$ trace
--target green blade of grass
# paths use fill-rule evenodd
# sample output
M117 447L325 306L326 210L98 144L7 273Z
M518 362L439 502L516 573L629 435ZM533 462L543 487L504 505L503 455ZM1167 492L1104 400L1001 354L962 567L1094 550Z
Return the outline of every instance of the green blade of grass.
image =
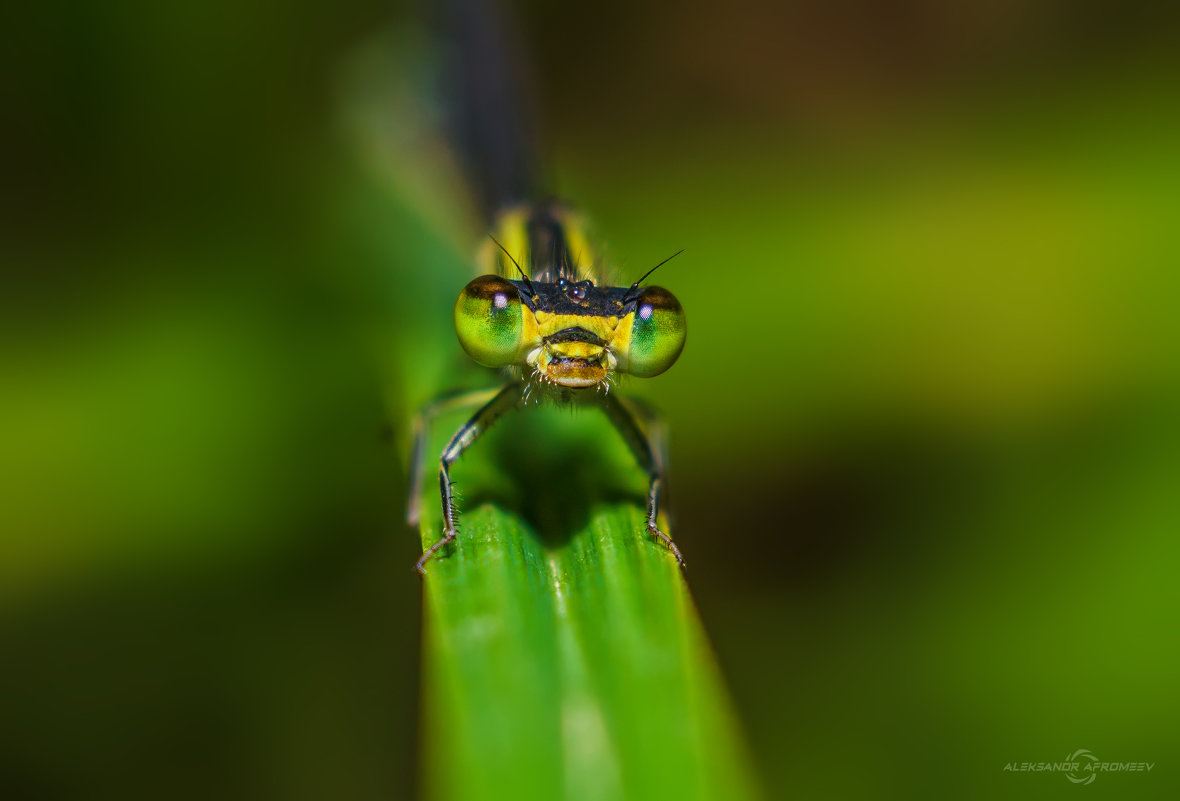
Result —
M536 528L562 528L559 514L518 514L510 502L493 497L465 508L458 542L430 564L424 582L424 789L434 799L741 799L757 797L755 783L726 694L682 574L670 552L645 533L641 499L601 498L585 480L570 483L596 498L557 535ZM437 515L422 525L424 547L439 537ZM607 428L590 448L622 448ZM470 460L496 460L493 452Z

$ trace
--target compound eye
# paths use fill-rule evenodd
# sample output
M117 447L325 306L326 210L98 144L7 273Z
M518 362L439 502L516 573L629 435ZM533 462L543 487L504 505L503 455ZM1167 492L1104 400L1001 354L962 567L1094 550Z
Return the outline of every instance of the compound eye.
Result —
M523 338L523 316L520 295L512 284L499 276L485 275L470 282L460 293L454 309L454 323L460 343L466 352L479 364L490 367L507 366L520 360Z
M686 318L681 305L672 293L661 287L654 286L644 289L637 299L631 327L626 371L639 377L652 377L665 371L676 361L684 346L686 338Z

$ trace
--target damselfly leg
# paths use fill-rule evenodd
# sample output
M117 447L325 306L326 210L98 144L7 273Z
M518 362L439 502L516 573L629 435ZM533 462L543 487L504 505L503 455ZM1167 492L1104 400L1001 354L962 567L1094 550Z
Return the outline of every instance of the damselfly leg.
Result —
M420 497L425 471L423 455L429 439L429 421L440 414L485 403L452 437L440 457L439 480L444 535L424 552L415 567L419 573L425 574L425 564L448 544L456 539L458 532L458 515L450 474L451 464L504 414L523 403L525 384L512 383L502 388L464 393L440 398L423 409L415 423L413 495L407 503L407 520L412 526L418 523ZM600 401L602 409L623 438L649 482L646 526L648 533L659 539L675 556L682 569L686 566L683 557L674 541L660 529L658 521L660 497L665 485L666 452L663 420L653 409L639 402L625 402L606 394Z
M658 521L660 495L665 486L665 475L664 426L662 418L650 408L636 404L635 409L644 417L647 424L647 433L638 424L635 413L616 395L606 395L602 400L603 408L608 418L626 441L640 467L647 473L649 480L647 519L647 531L656 537L673 553L683 570L686 566L680 550L671 538L659 528Z
M452 437L444 449L440 459L439 478L443 525L443 537L428 548L417 562L415 568L421 574L425 574L425 565L437 552L455 539L458 533L457 518L449 469L462 453L497 421L503 414L519 405L523 396L523 386L516 381L503 387L472 416Z
M494 388L449 393L436 398L421 409L414 418L412 431L413 441L410 465L410 487L406 505L406 523L411 526L417 526L420 519L420 504L426 468L426 451L429 445L430 425L435 418L441 415L465 409L472 409L487 403L500 392L500 388Z

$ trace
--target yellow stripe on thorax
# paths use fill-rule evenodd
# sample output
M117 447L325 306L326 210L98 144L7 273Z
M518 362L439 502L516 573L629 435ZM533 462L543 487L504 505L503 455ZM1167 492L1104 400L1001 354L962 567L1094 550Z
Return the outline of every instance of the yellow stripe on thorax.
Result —
M534 208L526 205L507 209L499 214L493 227L493 235L526 272L532 270L539 271L544 265L534 264L527 224ZM597 283L596 268L598 264L598 254L590 244L583 215L571 210L562 208L554 212L561 224L566 243L581 279L589 279ZM490 240L481 244L477 260L482 274L493 274L515 280L520 278L520 274L509 258Z
M527 233L528 207L521 206L504 211L498 216L493 229L493 236L503 245L505 250L526 269L530 259L529 248L529 239ZM481 274L491 274L515 280L520 279L520 273L512 262L494 242L489 239L481 243L477 259Z

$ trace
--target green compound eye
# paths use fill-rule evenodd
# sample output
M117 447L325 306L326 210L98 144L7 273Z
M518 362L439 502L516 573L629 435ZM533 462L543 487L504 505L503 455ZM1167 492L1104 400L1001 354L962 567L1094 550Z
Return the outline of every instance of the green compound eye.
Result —
M652 377L665 371L675 362L684 347L686 336L686 319L683 309L673 294L657 285L644 289L637 299L631 330L628 352L627 372L640 377Z
M479 364L490 367L506 366L519 360L523 337L523 324L522 305L518 291L511 283L497 276L485 275L470 282L461 292L454 308L454 323L460 343L465 351Z

